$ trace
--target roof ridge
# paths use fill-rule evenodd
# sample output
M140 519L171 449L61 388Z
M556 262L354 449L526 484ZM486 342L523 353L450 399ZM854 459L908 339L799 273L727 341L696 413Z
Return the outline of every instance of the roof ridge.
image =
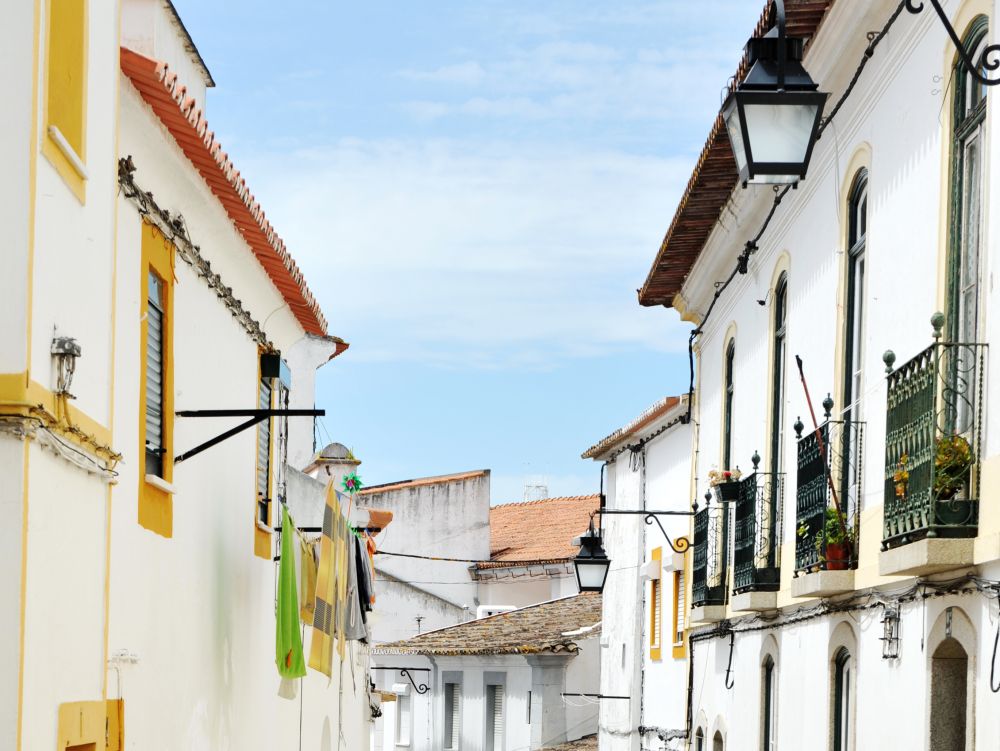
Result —
M538 499L526 501L502 502L491 506L491 512L493 509L517 506L538 505L553 501L570 500L596 499L600 497L600 493L594 493L590 494L586 494L567 496L555 496L543 499Z
M399 486L404 486L414 484L432 484L436 481L444 482L461 480L486 475L490 473L490 469L486 469L470 470L448 474L414 478L367 486L361 489L358 494L362 495L380 490L384 490Z

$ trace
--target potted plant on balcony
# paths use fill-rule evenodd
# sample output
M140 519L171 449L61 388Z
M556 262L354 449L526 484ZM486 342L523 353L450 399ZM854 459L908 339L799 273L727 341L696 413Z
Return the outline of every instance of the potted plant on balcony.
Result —
M967 486L973 458L971 447L967 439L960 435L954 434L941 437L936 441L935 454L933 493L938 500L949 500L953 498Z
M908 454L904 452L898 459L896 468L893 475L894 491L895 497L900 501L905 500L908 487L909 476L908 463L909 459Z
M826 570L846 570L852 560L855 540L853 529L847 525L845 515L832 507L827 507L825 515L824 525L816 537L816 549L820 554L820 558L825 564Z
M708 472L708 479L710 487L714 489L717 497L720 503L736 501L739 496L739 481L742 475L738 468L733 470L721 470L713 469Z

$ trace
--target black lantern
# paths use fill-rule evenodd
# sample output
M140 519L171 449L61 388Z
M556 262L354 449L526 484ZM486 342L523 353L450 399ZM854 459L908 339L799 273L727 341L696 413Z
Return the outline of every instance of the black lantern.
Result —
M804 39L785 36L785 14L783 0L775 0L776 24L764 37L750 39L745 47L750 67L746 77L728 97L723 108L723 115L739 171L740 180L746 188L747 183L792 184L805 178L828 93L817 92L818 86L801 65L804 49Z
M580 537L581 547L574 561L574 565L580 592L602 592L610 566L610 561L603 547L600 534L594 529L592 519L588 531Z

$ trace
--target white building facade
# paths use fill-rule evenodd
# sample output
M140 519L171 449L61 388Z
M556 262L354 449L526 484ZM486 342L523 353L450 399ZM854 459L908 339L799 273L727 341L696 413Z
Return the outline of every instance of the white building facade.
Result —
M709 489L709 472L740 469L742 478L714 489L691 527L687 565L691 626L687 646L690 679L667 682L658 699L684 712L686 737L648 748L737 749L828 748L834 751L892 746L954 751L993 748L1000 733L991 682L1000 574L1000 515L994 479L1000 464L991 335L1000 314L993 283L998 247L993 224L1000 216L991 189L997 164L992 91L970 77L932 4L872 3L799 3L787 1L789 34L809 37L804 66L830 97L825 114L835 113L815 147L807 178L795 190L737 185L733 154L719 119L639 298L644 305L671 305L696 326L692 474L699 497ZM986 0L942 3L949 24L976 55L996 39L997 5ZM815 428L796 361L799 356L819 427ZM840 109L833 108L867 60ZM709 213L719 219L708 228L699 220ZM773 23L766 9L758 34Z
M347 347L331 335L305 280L203 118L206 89L215 84L171 4L163 0L36 1L4 8L8 43L1 54L14 97L0 128L2 213L13 232L0 289L10 315L0 337L0 505L6 511L0 583L7 605L0 616L0 749L169 749L278 748L301 739L304 747L332 750L367 746L370 723L367 646L353 641L334 659L333 676L310 673L296 703L277 698L279 677L275 661L275 536L280 500L289 500L283 458L301 468L311 451L311 419L273 416L197 454L184 455L247 417L195 418L176 414L183 411L277 409L314 403L314 370ZM295 501L301 509L314 508L323 488L319 486Z

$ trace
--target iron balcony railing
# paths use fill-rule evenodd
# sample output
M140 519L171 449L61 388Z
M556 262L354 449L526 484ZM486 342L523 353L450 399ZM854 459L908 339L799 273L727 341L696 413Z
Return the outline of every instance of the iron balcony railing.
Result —
M794 426L797 436L796 542L796 575L815 571L853 569L857 567L859 532L864 423L848 419L830 421L831 399L824 402L826 421L816 430L812 430L803 435L803 423L798 419Z
M980 458L987 345L940 341L944 317L939 313L932 318L935 343L897 369L893 369L895 355L889 350L884 357L888 379L885 466L883 550L899 546L926 537L973 537L977 534L979 511Z
M784 474L758 473L759 456L754 455L754 473L740 481L739 495L735 503L734 546L734 573L733 588L735 594L752 591L777 591L780 587L780 552L782 495Z
M696 512L694 519L693 566L692 575L692 608L710 605L724 605L727 601L727 589L726 584L728 568L729 504L713 504L709 503L706 507Z

